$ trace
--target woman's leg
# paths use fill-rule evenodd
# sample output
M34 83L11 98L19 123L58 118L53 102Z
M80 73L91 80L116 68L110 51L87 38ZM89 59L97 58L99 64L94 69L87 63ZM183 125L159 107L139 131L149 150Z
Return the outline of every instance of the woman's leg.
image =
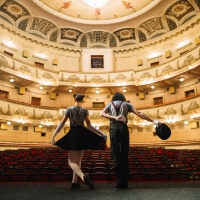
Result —
M84 150L79 150L81 151L69 151L68 158L68 163L71 168L73 171L73 176L72 183L76 183L78 175L84 182L84 180L83 176L84 176L83 172L81 170L81 163L84 152Z
M80 168L81 170L81 166L82 158L84 154L84 150L79 150L81 151L78 151L75 162L76 162L76 163ZM77 183L77 180L78 176L73 170L73 174L72 183Z
M91 190L93 190L94 186L94 185L91 180L89 175L84 175L80 168L81 164L82 157L84 153L84 150L79 150L81 151L69 151L68 158L68 163L71 168L72 168L73 172L74 173L78 176L88 185ZM71 181L75 181L76 176L73 176L73 180ZM74 183L76 182L72 182L72 184Z

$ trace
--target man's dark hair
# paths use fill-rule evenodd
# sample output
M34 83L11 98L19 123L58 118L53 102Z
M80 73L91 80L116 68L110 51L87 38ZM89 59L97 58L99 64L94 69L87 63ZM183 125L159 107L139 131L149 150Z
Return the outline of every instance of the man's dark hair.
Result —
M124 95L120 92L117 92L113 95L112 100L113 101L119 100L122 101L126 101L126 99Z

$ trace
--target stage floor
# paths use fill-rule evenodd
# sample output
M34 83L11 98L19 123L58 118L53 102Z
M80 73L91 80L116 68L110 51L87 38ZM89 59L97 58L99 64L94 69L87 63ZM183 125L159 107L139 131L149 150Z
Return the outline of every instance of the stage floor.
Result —
M87 186L82 184L80 189L72 190L70 187L70 183L33 183L29 182L25 183L11 183L13 182L5 183L0 182L0 199L3 200L200 200L200 182L131 182L128 189L115 189L115 183L101 182L95 182L95 188L93 191L89 190Z

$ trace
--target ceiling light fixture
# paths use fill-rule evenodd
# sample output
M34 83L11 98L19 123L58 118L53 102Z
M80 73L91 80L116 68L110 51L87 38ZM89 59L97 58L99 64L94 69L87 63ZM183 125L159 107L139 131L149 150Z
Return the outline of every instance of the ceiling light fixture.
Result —
M47 61L47 56L43 53L36 53L36 54L31 56L34 58L36 58L41 59Z
M2 45L16 51L17 49L15 43L11 40L7 40L9 41L5 41L1 43Z
M14 79L10 79L10 82L14 82Z
M107 4L109 0L84 0L84 2L88 5L92 7L97 8L101 7Z
M95 89L95 91L98 95L100 92L100 90L99 89Z
M177 45L176 50L178 50L191 44L192 43L188 40L184 40L182 41Z
M184 77L180 77L179 79L182 83L184 81Z
M152 52L148 57L148 59L151 59L161 57L163 55L159 52Z
M155 89L155 86L153 85L152 84L151 89Z

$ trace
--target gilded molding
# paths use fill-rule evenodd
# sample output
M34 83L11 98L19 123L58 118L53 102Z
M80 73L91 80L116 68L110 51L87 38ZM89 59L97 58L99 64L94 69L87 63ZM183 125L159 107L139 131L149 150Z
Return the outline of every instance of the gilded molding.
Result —
M143 22L137 27L123 27L119 29L112 33L101 30L93 30L89 32L85 33L81 32L80 30L69 27L65 27L59 28L60 27L49 20L36 16L32 16L29 12L26 7L14 1L6 1L4 2L10 6L4 6L2 11L9 21L13 19L11 23L14 24L14 22L18 21L18 23L23 22L24 19L29 17L31 19L27 25L27 27L23 27L23 32L26 31L26 35L17 31L19 28L5 22L6 25L0 24L3 29L26 40L36 44L44 46L48 48L52 48L61 51L65 51L75 53L81 53L80 39L83 35L87 35L88 39L88 47L92 44L98 44L100 47L105 46L113 49L115 53L123 53L132 52L139 49L156 45L171 39L180 35L199 24L199 9L196 2L192 1L186 0L188 1L176 1L171 5L165 9L165 13L160 16L156 16ZM175 33L171 34L168 30L170 30L169 25L165 21L170 18L179 27L172 29L177 31ZM118 47L113 46L109 46L109 42L107 42L109 39L111 34L115 35L118 40L116 43ZM138 41L139 35L136 36L137 29L144 34L143 31L148 41ZM67 39L69 46L62 45L63 41ZM184 25L189 19L190 24ZM40 37L35 37L30 34L35 34ZM69 45L74 45L78 49L76 49ZM99 37L100 36L101 40L99 43ZM13 26L17 29L13 30ZM153 40L156 36L157 40ZM133 47L133 43L137 45ZM57 36L55 34L57 30ZM56 39L52 40L52 37ZM123 43L124 44L123 49L122 48ZM170 35L168 35L168 31Z
M95 76L91 78L89 82L93 83L98 84L106 82L106 80L104 80L101 76L97 75L95 75Z
M189 104L191 105L188 107L188 112L191 113L196 113L200 108L199 104L195 101L193 101Z
M134 84L138 86L145 84L141 81L150 81L156 82L161 78L165 78L166 75L175 76L178 74L188 70L187 66L188 68L191 64L194 67L199 65L200 57L200 50L198 46L192 50L188 53L178 58L171 61L167 64L160 65L157 67L137 72L132 71L128 71L121 73L117 73L117 72L101 74L102 75L95 74L69 73L63 72L59 73L55 71L50 72L45 69L38 69L32 66L25 65L19 61L9 57L0 54L0 68L5 71L12 73L16 76L20 76L21 74L36 82L40 83L42 79L42 81L48 82L52 85L56 85L61 84L57 80L64 82L67 84L78 85L83 83L88 84L93 83L101 85L101 84L106 85L114 84L115 82L122 83L126 83L126 85L130 85Z
M181 62L182 58L178 59L176 62L176 66L169 64L166 66L159 66L159 68L157 68L151 71L149 70L144 70L144 71L138 80L141 81L147 80L145 81L151 80L155 78L163 77L163 76L176 74L176 76L178 72L184 68L191 65L196 62L200 60L199 54L198 53L198 57L193 56L195 55L189 54L189 55L188 54L184 60L183 61L181 65ZM137 72L136 75L137 77Z
M31 70L26 66L24 65L20 67L16 70L22 73L23 75L32 76L33 76L31 72Z
M13 116L18 118L21 119L26 119L31 118L28 116L28 112L25 112L27 111L23 108L19 108L14 112Z
M55 79L54 79L52 75L49 73L45 72L42 76L45 80L46 81L55 82L57 80Z
M24 106L19 103L14 103L10 102L8 105L6 100L0 100L1 105L0 112L1 118L7 121L8 120L19 122L23 122L33 124L37 123L38 124L44 124L49 123L52 125L56 125L55 122L59 117L59 112L63 116L65 109L61 109L59 108L52 110L37 108L32 109L32 106ZM195 114L199 114L200 109L200 105L198 103L200 96L188 99L183 102L177 102L176 104L164 105L158 107L154 107L143 109L138 109L141 111L152 119L157 119L162 121L160 122L173 122L173 120L178 121L188 119L192 116L195 118ZM104 126L109 124L109 120L101 117L101 110L89 110L91 118L92 123L96 123L100 126ZM128 117L129 125L148 125L153 124L143 120L133 113L129 113ZM16 106L18 109L16 110Z

